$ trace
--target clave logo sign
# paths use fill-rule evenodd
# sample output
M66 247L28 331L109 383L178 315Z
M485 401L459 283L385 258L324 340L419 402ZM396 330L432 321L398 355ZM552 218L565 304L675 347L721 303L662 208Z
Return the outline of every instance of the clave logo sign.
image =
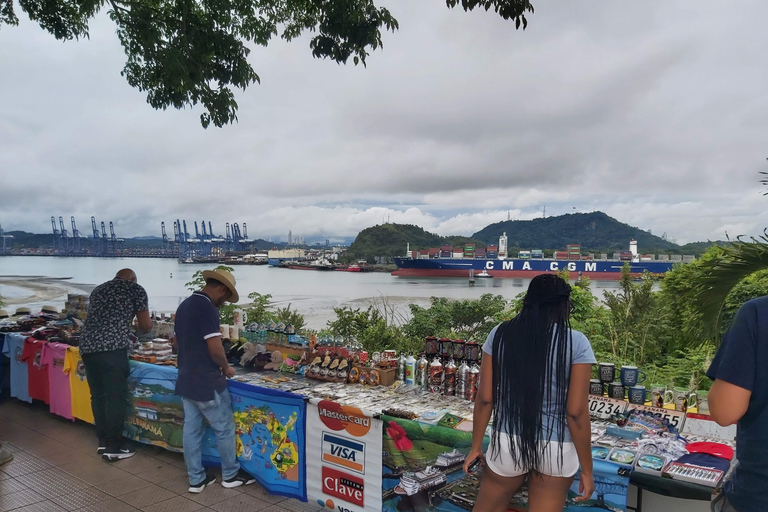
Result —
M322 439L322 461L328 463L339 466L360 474L365 474L365 443L340 437L327 432L323 432Z
M350 475L334 469L322 466L322 491L326 494L364 508L364 481L362 478Z

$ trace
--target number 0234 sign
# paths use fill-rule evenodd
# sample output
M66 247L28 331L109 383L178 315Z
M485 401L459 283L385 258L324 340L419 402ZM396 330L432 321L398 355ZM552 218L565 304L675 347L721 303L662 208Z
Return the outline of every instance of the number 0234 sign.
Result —
M589 413L591 417L599 419L608 419L618 413L622 413L626 411L628 405L627 401L591 395L589 397Z

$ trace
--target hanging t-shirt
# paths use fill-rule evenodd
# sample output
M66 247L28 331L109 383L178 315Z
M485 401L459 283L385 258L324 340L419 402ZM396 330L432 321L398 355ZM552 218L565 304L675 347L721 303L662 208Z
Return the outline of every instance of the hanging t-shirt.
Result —
M28 391L28 371L27 364L22 359L25 336L19 333L6 333L5 338L5 344L3 348L3 354L7 356L10 360L10 393L12 397L31 403L32 401Z
M68 375L71 398L71 411L73 417L85 421L94 425L94 418L92 410L90 388L86 376L85 368L80 355L78 347L68 347L66 352L64 366L64 373Z
M28 386L29 394L32 399L43 400L46 404L50 404L48 374L47 370L42 363L42 350L46 342L29 337L24 340L24 348L22 354L22 360L26 362L28 370Z
M48 372L50 405L50 412L69 419L73 419L71 409L71 398L69 378L64 372L65 356L68 345L61 343L49 342L43 347L42 356L42 365L46 367Z

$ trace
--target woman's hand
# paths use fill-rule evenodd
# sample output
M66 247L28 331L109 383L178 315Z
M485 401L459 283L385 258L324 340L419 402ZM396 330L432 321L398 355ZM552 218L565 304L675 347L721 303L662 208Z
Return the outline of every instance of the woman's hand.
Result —
M573 500L577 502L589 500L595 489L594 479L592 473L584 473L582 472L580 476L580 484L579 488L580 496Z
M470 474L469 467L478 457L482 462L483 454L482 450L476 449L471 449L466 458L463 467L465 473Z

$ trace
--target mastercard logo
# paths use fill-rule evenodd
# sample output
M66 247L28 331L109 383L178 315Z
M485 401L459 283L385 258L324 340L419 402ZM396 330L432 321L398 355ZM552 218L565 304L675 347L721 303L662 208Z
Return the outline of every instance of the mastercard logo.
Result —
M364 436L370 431L371 425L371 418L367 416L359 409L354 407L346 406L330 401L322 401L318 403L318 410L320 418L324 425L330 429L336 431L345 431L353 436L360 437Z

